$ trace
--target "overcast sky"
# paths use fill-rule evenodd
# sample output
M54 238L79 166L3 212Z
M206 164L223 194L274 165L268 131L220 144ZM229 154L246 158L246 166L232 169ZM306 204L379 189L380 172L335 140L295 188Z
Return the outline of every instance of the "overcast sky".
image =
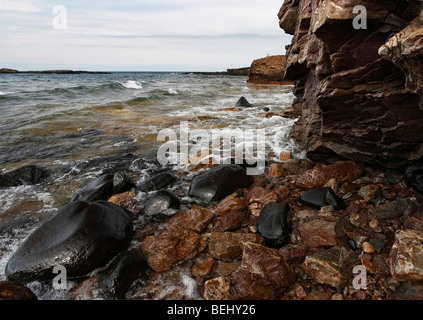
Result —
M127 0L103 1L64 0L60 2L43 0L0 0L0 66L22 70L60 69L124 71L218 71L249 66L253 60L270 55L285 54L285 45L290 43L291 37L279 28L277 14L283 0Z

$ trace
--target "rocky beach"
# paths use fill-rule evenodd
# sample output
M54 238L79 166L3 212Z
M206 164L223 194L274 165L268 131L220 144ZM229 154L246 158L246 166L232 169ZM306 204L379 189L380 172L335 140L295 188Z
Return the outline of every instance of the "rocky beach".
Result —
M293 105L281 109L256 104L241 96L235 105L219 107L218 113L253 114L256 119L288 120L289 134L274 138L296 142L268 151L264 173L247 175L252 162L213 163L208 152L191 155L183 166L161 164L156 157L125 153L51 167L40 165L26 165L1 172L0 188L37 185L48 186L50 190L69 189L61 195L61 206L36 224L8 257L5 267L6 281L0 282L0 299L48 299L44 293L55 295L56 267L61 266L66 273L67 286L57 295L64 300L402 300L423 300L423 155L422 58L423 42L422 3L418 1L388 1L286 0L278 14L281 28L294 36L285 56L269 57L255 61L248 70L250 90L264 90L269 83L294 93ZM0 225L1 234L13 234L29 221L25 218L7 220ZM353 29L354 8L359 5L367 9L367 28ZM82 176L88 169L97 173L82 183L72 184L72 177ZM63 185L59 178L66 174L69 185ZM208 123L202 126L210 130L214 125Z

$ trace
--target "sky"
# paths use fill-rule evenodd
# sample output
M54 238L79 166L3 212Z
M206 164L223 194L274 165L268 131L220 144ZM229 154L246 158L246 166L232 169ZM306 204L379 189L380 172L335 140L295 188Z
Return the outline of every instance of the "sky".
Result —
M40 70L63 69L99 71L223 71L229 68L249 67L253 60L271 55L285 54L285 45L290 43L291 37L279 28L278 13L283 0L113 0L92 1L86 0L0 0L0 67L22 70Z

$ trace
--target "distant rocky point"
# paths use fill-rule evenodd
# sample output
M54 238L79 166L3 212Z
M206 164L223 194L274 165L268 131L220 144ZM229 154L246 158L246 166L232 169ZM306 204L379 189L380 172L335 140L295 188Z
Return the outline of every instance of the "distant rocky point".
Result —
M248 83L257 84L279 84L283 85L288 84L293 84L293 82L288 80L284 80L285 66L286 59L285 55L276 55L272 56L268 56L260 59L254 60L250 68L249 75Z
M51 70L31 71L20 71L12 69L5 68L1 68L3 69L0 69L0 73L6 73L15 74L19 73L20 74L109 74L109 72L97 72L83 71L63 70Z

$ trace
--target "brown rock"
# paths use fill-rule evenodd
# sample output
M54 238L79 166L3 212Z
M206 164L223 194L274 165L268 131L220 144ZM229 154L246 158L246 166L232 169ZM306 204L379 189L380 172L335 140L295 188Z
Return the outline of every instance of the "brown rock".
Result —
M209 300L225 300L229 299L231 290L231 283L229 278L225 277L220 277L212 279L211 279L205 282L204 287L204 299Z
M242 198L226 198L220 202L214 209L215 212L219 215L223 215L233 211L241 211L247 208L248 202L246 199Z
M334 219L329 218L319 218L311 220L301 221L299 225L299 231L304 244L310 248L330 247L337 245L337 241L336 226L338 221L335 217Z
M132 211L135 207L136 203L135 196L135 192L133 191L129 191L124 193L113 195L109 200L108 198L108 202L110 202L120 206L130 211Z
M243 254L241 267L233 273L232 278L236 292L242 299L261 300L271 300L276 298L282 294L285 290L295 282L296 277L294 272L277 250L268 248L258 244L248 242L243 244Z
M351 182L362 176L363 172L363 167L353 161L338 161L331 165L317 165L312 169L304 173L297 181L297 185L302 188L311 189L319 188L325 185L331 178L338 180L342 182Z
M210 229L211 232L218 232L233 231L238 229L242 227L247 216L247 212L245 211L234 211L236 212L231 212L222 216L217 217L217 219L213 222L213 226Z
M105 298L100 288L100 282L101 278L100 274L97 274L87 279L86 279L73 288L71 290L69 300L86 300L103 299Z
M176 263L194 258L196 256L200 238L198 233L185 229L175 229L173 230L165 230L158 235L147 237L141 244L143 252L147 260L149 266L155 271L160 272L167 270Z
M245 198L249 203L256 202L264 205L278 202L278 198L276 194L273 192L262 187L256 186L258 187L255 187L249 191Z
M169 219L167 223L167 227L171 229L184 228L193 231L197 233L201 233L208 225L214 216L211 210L198 206L195 206L188 210L182 210L178 212Z
M312 167L309 161L305 159L294 159L283 163L282 168L288 173L292 175L301 175L312 168Z
M224 233L218 232L211 234L209 240L209 249L210 253L215 259L224 260L232 260L241 257L242 253L242 246L241 248L243 242L252 242L257 243L264 244L264 240L261 236L254 234L241 233L223 232Z
M320 253L314 254L316 255L306 257L303 266L304 270L315 280L319 283L327 284L333 287L338 288L346 284L353 276L352 268L361 263L356 254L344 247L335 246Z
M281 165L277 163L273 163L270 167L268 176L271 178L277 178L282 176L284 170L283 169Z
M219 276L229 276L241 266L241 262L221 262L216 265L215 273Z
M27 287L13 282L7 281L4 281L0 282L0 301L3 300L38 300L38 299L34 293Z
M249 78L247 82L255 84L292 84L292 82L284 80L283 73L284 75L284 67L286 59L284 55L278 55L276 56L269 56L265 58L255 60L251 65L249 73Z
M289 152L281 152L278 158L278 160L286 162L287 161L291 160L292 158L292 154Z
M390 267L392 276L399 281L411 281L415 280L419 281L423 280L423 236L420 231L414 230L400 230L395 235L395 242L391 249L390 256Z
M216 263L215 259L206 254L200 256L195 260L194 264L191 268L191 272L193 276L198 277L207 277L211 274Z

